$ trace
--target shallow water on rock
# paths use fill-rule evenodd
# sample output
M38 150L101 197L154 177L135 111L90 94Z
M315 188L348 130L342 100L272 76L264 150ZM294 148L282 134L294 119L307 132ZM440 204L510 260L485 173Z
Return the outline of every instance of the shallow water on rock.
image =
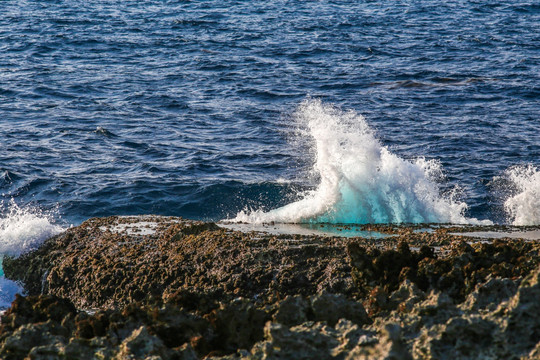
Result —
M508 238L514 239L535 240L540 240L540 230L518 230L514 231L479 231L460 233L453 233L451 234L472 237L491 239Z
M235 223L218 223L219 226L232 230L246 232L260 232L278 235L300 235L329 236L348 237L383 238L393 235L374 231L361 230L361 226L349 225L323 224L282 224L278 223L272 224L257 224Z

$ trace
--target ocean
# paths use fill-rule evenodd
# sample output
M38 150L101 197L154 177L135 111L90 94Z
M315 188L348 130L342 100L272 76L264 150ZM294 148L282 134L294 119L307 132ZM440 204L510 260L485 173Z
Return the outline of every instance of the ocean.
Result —
M94 216L149 214L170 215L214 221L340 223L447 223L540 225L540 6L537 2L421 1L130 1L5 1L0 6L0 253L15 255L38 246L45 238ZM0 302L9 300L17 286L0 277Z

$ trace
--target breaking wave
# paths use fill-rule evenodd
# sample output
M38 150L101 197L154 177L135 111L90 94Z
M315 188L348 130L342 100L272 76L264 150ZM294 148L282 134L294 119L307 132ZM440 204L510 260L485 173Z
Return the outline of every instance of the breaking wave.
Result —
M61 226L54 224L53 218L51 214L32 207L19 207L12 199L6 207L0 206L6 210L0 213L0 310L7 309L15 297L16 293L24 294L24 289L16 282L5 278L3 273L2 262L4 255L16 256L36 248L45 240L63 230Z
M4 254L16 256L36 248L45 240L50 237L57 234L64 229L60 226L55 224L51 214L47 213L36 208L28 207L23 208L18 206L12 199L9 204L4 214L0 215L0 254Z
M519 166L508 169L505 174L506 178L510 181L510 186L512 190L512 195L505 201L504 206L509 218L509 222L515 225L540 225L540 169L532 165L526 166Z
M316 189L303 194L302 199L271 211L240 211L232 221L237 222L260 223L276 222L283 223L434 223L491 224L488 220L482 221L465 217L466 204L455 199L455 192L444 196L435 180L443 175L438 161L421 158L411 161L398 157L381 144L363 117L353 111L344 111L315 99L308 99L300 105L294 117L298 121L300 129L305 129L305 133L313 142L313 149L315 156L313 171L321 179Z

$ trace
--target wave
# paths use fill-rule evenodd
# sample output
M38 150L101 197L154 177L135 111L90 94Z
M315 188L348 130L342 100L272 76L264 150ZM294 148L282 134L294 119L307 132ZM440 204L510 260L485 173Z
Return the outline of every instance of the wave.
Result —
M512 190L512 195L505 201L504 206L509 218L509 222L515 225L540 225L540 169L532 165L526 166L518 166L508 169L505 174L506 179L510 181L510 186Z
M22 208L17 205L12 199L4 212L0 213L0 310L9 307L14 298L16 293L24 294L24 290L19 284L4 277L2 266L2 259L4 255L16 256L36 248L46 239L64 230L61 226L54 224L52 214L40 210L30 206ZM0 208L4 208L3 203Z
M467 205L463 202L456 200L457 190L445 196L441 195L441 190L435 179L442 177L442 170L438 161L421 158L411 161L400 158L381 145L374 132L362 116L353 111L344 111L315 99L308 99L300 105L294 117L305 135L313 141L313 151L315 159L313 170L320 179L318 187L314 190L306 192L301 200L289 204L277 209L266 212L262 210L239 212L232 222L264 223L272 222L287 223L341 223L345 224L388 223L430 223L491 224L489 220L482 221L464 216Z
M16 256L36 248L46 239L59 233L65 229L54 223L52 214L45 212L33 207L28 207L20 208L12 199L8 205L6 211L0 217L0 254L6 254L12 256Z

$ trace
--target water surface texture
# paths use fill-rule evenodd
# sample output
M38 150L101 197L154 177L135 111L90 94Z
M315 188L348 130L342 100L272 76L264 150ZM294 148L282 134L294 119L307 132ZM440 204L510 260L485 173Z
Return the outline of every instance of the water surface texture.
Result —
M339 113L326 137L333 140L348 132L341 118L351 111L364 122L377 151L387 151L397 163L379 187L376 181L357 193L354 181L346 188L342 182L333 188L336 198L324 204L310 204L319 210L295 221L343 221L345 209L355 208L354 222L488 220L498 223L534 224L540 222L540 118L540 7L537 2L405 1L107 1L6 1L0 2L0 187L3 223L0 231L6 239L24 230L27 218L36 223L36 208L52 223L77 224L92 216L151 213L214 220L239 217L256 220L256 215L305 199L320 190L325 175L318 168L320 149L316 137L299 118L306 117L305 107L311 105ZM379 180L376 163L362 174L355 170L363 149L356 146L354 152L337 156L342 181L351 170L355 179L366 175ZM37 224L44 231L24 241L28 245L58 229L53 224ZM419 200L414 180L424 184L430 198ZM406 213L408 198L418 202L413 213ZM371 188L379 200L359 198ZM436 176L423 165L436 163ZM388 179L411 178L407 185ZM397 195L394 189L409 189ZM2 247L14 252L12 244ZM348 149L338 144L339 152Z

